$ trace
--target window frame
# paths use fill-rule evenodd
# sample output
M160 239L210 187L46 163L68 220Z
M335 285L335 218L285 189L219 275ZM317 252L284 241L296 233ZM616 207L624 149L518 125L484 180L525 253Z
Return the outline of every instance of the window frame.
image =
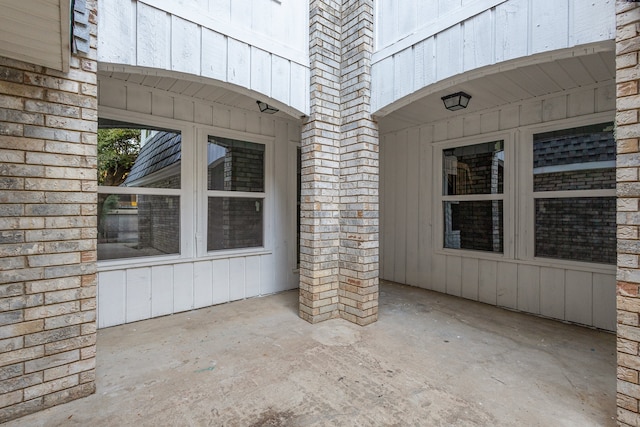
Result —
M193 182L188 175L188 171L192 169L192 144L184 144L184 141L193 140L194 127L186 125L182 122L170 119L159 119L155 117L129 112L125 113L119 110L106 108L100 114L100 118L145 126L151 129L171 129L181 133L181 168L180 172L181 188L177 189L141 187L97 186L97 194L140 195L179 196L180 200L179 212L180 218L180 248L178 254L172 254L98 260L98 266L106 268L124 266L122 265L164 263L193 257L191 238L193 234L193 222L189 214L189 207L192 202L189 196Z
M521 166L519 176L519 196L518 206L520 222L518 233L520 237L517 243L518 259L533 262L538 265L549 265L608 272L616 270L615 264L610 264L535 256L535 204L537 199L552 199L598 197L616 197L616 189L576 190L546 191L534 191L533 153L534 135L547 132L564 130L578 127L610 122L614 121L609 113L599 113L591 115L529 126L521 128L519 156L518 162Z
M276 140L272 137L264 136L208 126L197 126L196 158L202 160L196 162L196 191L197 195L196 220L196 256L212 258L262 253L272 250L272 236L268 231L274 229L272 209L273 177L273 147ZM249 192L218 190L209 190L207 183L208 164L207 147L210 136L231 139L263 145L265 150L264 159L264 192ZM258 247L212 250L207 250L208 222L208 200L212 197L263 199L263 245Z
M515 174L514 132L501 131L433 143L432 169L435 174L432 191L435 196L432 214L434 219L433 242L434 252L446 255L454 254L464 256L471 256L475 258L496 259L507 259L515 257L514 246L514 237L515 233L514 224L515 207L513 193L516 186L513 178ZM443 195L443 161L444 151L453 148L499 141L503 141L505 157L503 192L498 194L448 195ZM451 201L486 201L489 200L502 200L503 206L503 253L477 250L448 248L444 246L444 235L445 223L443 211L444 202Z

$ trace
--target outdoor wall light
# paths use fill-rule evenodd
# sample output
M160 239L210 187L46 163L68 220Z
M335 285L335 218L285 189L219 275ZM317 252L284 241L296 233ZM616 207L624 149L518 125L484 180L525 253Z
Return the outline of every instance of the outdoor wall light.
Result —
M264 102L258 100L258 101L255 102L258 104L260 112L270 114L274 114L276 113L280 110Z
M441 98L444 104L445 108L451 111L454 111L466 108L471 98L471 96L464 92L458 92L453 94L445 96Z

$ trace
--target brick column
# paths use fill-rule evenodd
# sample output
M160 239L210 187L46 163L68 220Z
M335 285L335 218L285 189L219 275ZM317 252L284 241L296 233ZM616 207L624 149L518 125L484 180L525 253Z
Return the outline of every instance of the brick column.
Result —
M378 229L379 225L378 192L379 170L377 125L370 116L371 84L371 58L373 51L373 0L344 0L342 14L341 135L341 226L339 308L341 317L363 326L376 321L378 312L378 288L379 266L378 261L379 240Z
M97 115L95 2L91 16L91 48L85 57L71 56L71 71L66 73L6 58L0 58L0 423L52 406L91 394L95 391L96 295L96 214L97 192L96 171Z
M310 116L303 128L301 152L302 157L300 243L300 317L312 323L338 317L338 288L340 232L340 50L340 2L325 0L312 0L310 4L310 29L311 105Z
M640 97L638 86L640 71L638 64L638 54L640 50L640 8L636 3L617 1L616 63L617 104L616 123L617 155L617 237L618 243L617 270L617 307L618 323L617 332L618 380L617 391L618 423L622 426L640 426L639 404L640 394L639 376L640 366L639 344L640 340L640 258L640 151L639 147L640 129L639 117Z
M378 143L377 128L370 115L370 65L373 46L373 5L371 0L348 1L312 0L310 6L311 115L303 127L302 152L301 227L300 258L300 317L313 323L339 316L362 326L377 320L378 282Z

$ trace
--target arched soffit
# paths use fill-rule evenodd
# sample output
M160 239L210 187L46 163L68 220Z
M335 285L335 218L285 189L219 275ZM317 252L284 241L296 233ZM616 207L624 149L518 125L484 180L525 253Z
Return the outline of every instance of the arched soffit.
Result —
M280 109L295 117L309 114L309 72L307 51L296 44L289 46L266 41L249 30L240 33L233 25L225 25L197 14L197 3L180 5L176 3L158 0L140 1L114 0L99 3L100 10L98 48L99 69L106 72L117 71L177 78L188 81L208 82L256 99L267 98Z
M382 130L389 131L450 119L458 115L465 115L493 110L498 107L510 104L517 104L527 100L545 98L561 92L572 93L584 93L583 89L596 87L599 98L594 102L609 106L611 98L615 99L615 54L613 41L579 48L557 51L552 54L541 54L502 63L475 70L443 80L423 88L388 105L376 113ZM448 111L444 107L441 97L460 91L465 92L472 96L467 108L456 111Z
M376 33L380 48L374 54L372 60L372 112L381 117L427 94L485 75L498 73L505 69L515 69L529 64L546 62L575 55L586 55L614 49L615 29L615 0L588 1L578 0L475 0L471 1L451 0L446 3L457 4L436 20L416 28L412 35L403 35L397 31L409 24L398 24L401 17L412 20L408 14L399 15L396 21L387 15L402 12L390 9L383 14L378 9ZM405 6L431 4L417 0L409 0ZM378 5L394 4L388 0L378 0ZM391 31L387 26L396 26Z
M296 119L306 116L305 113L265 94L242 86L210 78L168 70L122 65L98 63L98 78L102 86L110 81L116 84L117 88L127 87L134 92L144 94L167 92L183 97L199 100L205 103L210 103L257 112L258 108L256 101L262 101L280 110L279 114L284 114ZM100 91L99 97L110 95Z

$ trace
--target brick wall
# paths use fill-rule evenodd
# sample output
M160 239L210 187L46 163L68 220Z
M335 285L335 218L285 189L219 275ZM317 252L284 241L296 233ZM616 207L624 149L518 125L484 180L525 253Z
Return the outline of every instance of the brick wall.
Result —
M635 3L618 1L616 5L617 12L616 59L617 110L616 122L617 156L617 238L618 242L617 275L617 312L618 316L617 339L618 346L617 391L618 422L620 426L640 425L639 405L640 395L639 373L640 369L640 356L639 352L640 336L640 258L640 151L639 147L640 125L638 118L640 103L638 54L640 50L640 7Z
M72 57L70 73L63 73L38 66L0 57L0 203L0 422L8 420L93 393L95 389L96 296L96 134L97 124L95 27L95 2L89 2L91 9L91 50L87 57Z
M378 186L378 129L370 114L370 87L371 57L373 50L373 2L368 0L348 1L313 0L310 5L311 114L303 129L301 153L300 286L300 316L312 323L339 316L358 324L365 325L377 320L378 308L378 251L379 247Z

